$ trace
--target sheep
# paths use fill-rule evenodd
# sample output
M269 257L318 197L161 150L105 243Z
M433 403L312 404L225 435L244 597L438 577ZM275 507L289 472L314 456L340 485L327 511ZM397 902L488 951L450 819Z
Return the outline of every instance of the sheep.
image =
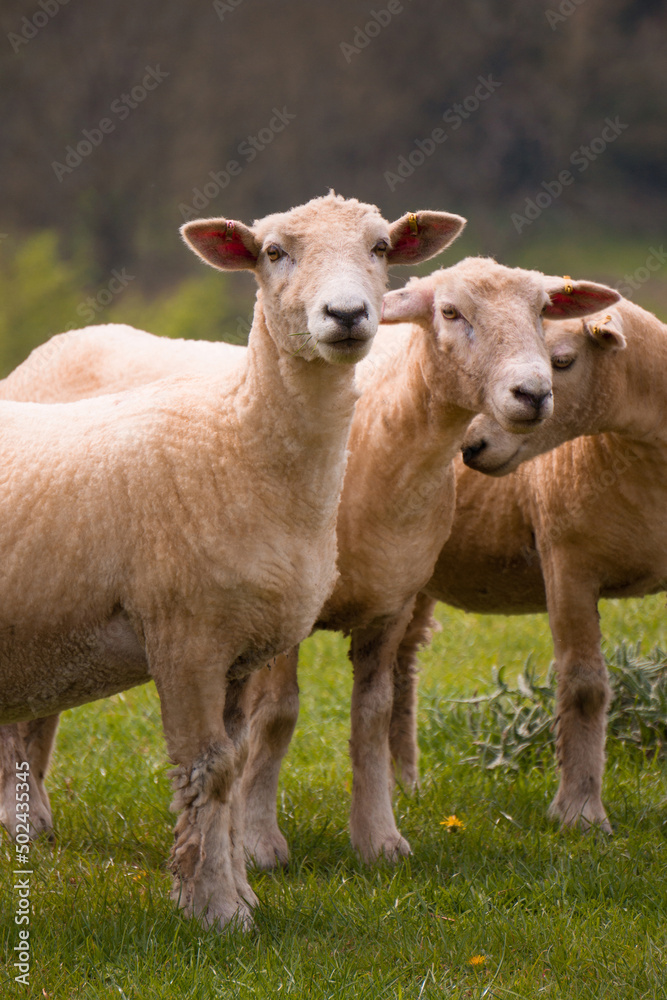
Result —
M213 370L232 367L243 361L247 350L244 346L220 341L197 341L197 349L193 352L191 348L193 341L160 337L124 324L102 324L55 335L46 343L33 350L29 357L0 383L0 399L49 403L77 400L134 388L183 371L193 374L207 375Z
M597 613L598 599L648 595L667 590L667 528L664 513L667 496L667 436L663 417L667 395L667 324L624 298L610 309L579 324L548 325L547 338L554 368L555 417L548 423L520 441L484 417L471 429L464 452L469 467L457 468L458 506L451 535L439 558L424 595L470 611L515 614L548 611L554 646L557 681L557 756L560 767L560 784L549 812L565 826L595 827L609 833L612 829L601 799L607 709L610 694ZM485 479L474 469L505 478ZM422 608L422 622L429 610Z
M602 651L596 604L600 597L640 596L665 590L667 577L667 540L662 515L667 485L667 444L661 420L664 393L662 372L667 353L667 327L645 310L623 299L616 306L581 323L546 324L546 337L553 364L555 415L547 424L521 439L507 434L492 420L479 416L470 427L463 450L464 463L457 461L457 507L452 532L437 561L433 577L418 599L416 610L399 650L392 734L392 757L407 784L416 780L416 651L429 638L432 609L438 599L469 612L515 614L549 611L556 657L557 683L557 750L562 780L548 812L564 826L612 832L601 798L609 685Z
M541 333L541 313L585 312L618 297L612 290L582 282L568 296L563 281L481 260L468 260L385 297L385 321L415 320L416 325L383 328L370 356L357 370L362 396L353 420L349 461L338 520L340 579L316 626L351 632L355 678L352 750L354 773L351 836L356 850L368 861L382 854L392 859L409 852L409 845L397 830L392 811L389 784L387 687L391 688L390 664L417 592L427 580L447 534L453 507L451 461L474 414L484 407L513 429L524 431L547 417L551 410L550 373ZM287 860L287 845L276 821L276 792L281 759L287 749L298 711L297 656L294 649L250 680L246 693L252 724L251 752L243 777L248 852L261 868Z
M241 364L215 375L175 375L129 391L70 403L0 402L0 721L23 724L154 679L158 690L168 751L173 761L174 811L179 813L171 859L174 899L187 915L198 916L206 926L250 925L256 899L246 877L237 783L247 743L241 695L249 673L308 634L336 579L336 514L346 459L347 439L356 398L353 365L367 353L378 324L388 265L429 258L456 237L465 220L445 213L408 214L390 226L375 207L330 195L248 226L226 219L196 220L181 228L185 241L203 260L221 270L251 269L259 284L248 350ZM7 745L23 735L17 727L3 735L3 762L7 764Z
M357 378L364 388L352 424L350 451L338 516L339 580L315 627L350 633L354 676L350 749L353 775L350 827L351 842L362 859L370 863L380 856L392 861L410 853L410 846L396 827L391 804L390 740L395 742L400 722L391 708L401 700L396 687L403 679L392 669L403 639L417 639L411 620L419 592L431 576L435 559L448 537L456 503L452 462L475 411L493 412L509 433L550 424L550 371L543 367L541 316L582 316L619 299L617 291L594 283L547 279L538 273L506 268L490 260L470 259L386 295L382 323L410 320L416 325L407 331L408 347L403 353L405 372L399 373L390 359L374 365L375 358L388 348L383 325L369 356L358 368ZM293 653L269 670L254 675L246 691L251 732L249 757L242 777L247 850L260 868L288 861L288 846L277 824L276 799L280 763L288 747L298 711L297 656Z

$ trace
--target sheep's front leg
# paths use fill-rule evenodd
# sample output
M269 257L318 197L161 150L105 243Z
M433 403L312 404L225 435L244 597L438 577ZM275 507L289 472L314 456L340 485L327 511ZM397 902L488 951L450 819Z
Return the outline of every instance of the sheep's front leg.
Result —
M24 743L17 724L7 724L0 727L0 822L6 829L12 838L16 839L17 829L17 766L27 761L27 754ZM19 791L21 795L27 790L22 785L28 785L28 794L33 798L34 783L20 779L21 787ZM23 775L23 769L19 772Z
M432 612L437 602L421 593L416 599L414 612L399 645L394 666L393 689L393 700L389 740L396 778L406 792L410 792L418 786L419 778L418 762L419 754L417 739L417 702L418 680L417 653L430 639L433 622Z
M554 643L557 684L556 718L557 732L557 755L561 774L559 788L550 808L550 814L569 826L579 825L584 829L595 826L611 834L611 827L601 800L601 790L605 756L606 715L610 697L610 690L606 665L600 646L601 640L597 607L597 593L593 585L587 585L584 577L574 571L577 562L568 560L569 572L564 560L553 560L544 566L551 629Z
M363 860L370 862L382 856L392 861L410 854L410 846L398 831L393 814L391 798L393 783L389 744L389 736L393 699L393 668L398 645L410 618L412 609L412 604L402 614L380 626L353 631L350 655L354 670L352 701L350 749L353 777L350 829L352 844Z
M245 711L245 690L252 675L247 676L228 682L224 711L225 730L235 746L236 754L236 770L230 793L230 836L232 856L232 865L237 892L242 901L250 907L257 905L257 898L247 879L245 840L245 812L242 788L242 777L247 760L249 747L247 718Z
M59 714L19 724L19 729L23 737L31 774L36 786L35 809L31 800L31 819L39 833L49 831L53 828L52 814L49 797L45 784L45 778L48 769L60 719Z
M0 823L5 826L12 837L16 837L16 764L26 762L30 765L27 775L29 801L30 837L34 839L51 830L53 825L50 803L44 780L59 720L58 715L21 723L0 726Z
M288 844L278 825L277 814L277 797L280 769L296 724L299 708L299 693L297 676L298 658L298 646L287 653L277 656L269 667L255 672L249 679L245 695L246 712L249 725L249 752L241 783L245 815L245 848L247 857L259 868L264 869L287 864L289 856Z
M252 924L251 911L257 900L247 881L242 838L242 818L238 813L239 794L235 787L246 755L246 730L241 701L242 682L227 681L226 668L210 662L198 668L192 657L184 656L179 662L152 668L160 697L164 730L170 756L177 766L172 773L174 792L172 810L178 813L170 865L174 878L172 897L188 916L198 916L206 925L221 927L233 920L246 928Z

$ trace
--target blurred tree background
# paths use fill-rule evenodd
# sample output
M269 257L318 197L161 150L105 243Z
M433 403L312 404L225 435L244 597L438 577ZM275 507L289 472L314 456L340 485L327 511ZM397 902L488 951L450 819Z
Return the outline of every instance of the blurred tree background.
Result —
M667 149L667 6L659 0L453 0L384 0L319 4L302 0L113 0L4 0L0 16L4 50L0 68L1 145L0 226L0 375L11 369L36 345L60 330L119 319L165 335L245 338L255 286L247 276L207 273L179 241L177 228L187 217L215 215L251 220L333 189L378 204L387 218L425 207L450 209L469 217L468 231L442 263L452 263L466 253L488 253L507 263L610 281L638 302L667 318L667 261L663 251Z

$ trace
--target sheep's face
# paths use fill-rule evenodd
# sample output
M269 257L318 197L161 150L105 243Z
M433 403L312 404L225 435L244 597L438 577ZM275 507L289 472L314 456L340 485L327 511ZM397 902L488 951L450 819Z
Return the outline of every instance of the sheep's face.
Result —
M305 359L320 358L332 363L356 362L366 355L378 326L382 297L386 284L387 256L390 245L390 228L377 211L356 202L323 199L287 213L269 217L256 225L255 232L260 247L256 272L261 291L261 300L270 329L280 336L284 348Z
M520 436L506 432L493 418L480 414L471 424L462 447L463 462L469 467L492 476L503 476L513 471L524 462L582 434L598 433L601 429L596 404L596 385L605 385L606 366L615 363L615 355L626 346L619 310L612 309L583 321L550 322L545 325L545 336L552 367L554 407L554 417L533 433Z
M426 212L403 217L392 224L386 222L374 206L330 195L284 213L268 216L251 227L225 220L202 220L184 225L182 232L189 245L210 264L221 269L253 269L260 287L260 301L270 333L281 349L308 361L317 359L332 363L354 363L366 355L378 326L389 263L416 263L440 251L458 235L465 221L451 214Z
M485 413L512 434L530 432L552 415L552 369L545 341L543 318L552 315L584 315L618 299L618 293L603 286L547 278L539 273L507 268L490 259L468 258L451 268L437 272L424 279L415 279L403 290L386 294L383 319L395 322L413 320L422 324L442 357L444 390L451 401L466 410Z

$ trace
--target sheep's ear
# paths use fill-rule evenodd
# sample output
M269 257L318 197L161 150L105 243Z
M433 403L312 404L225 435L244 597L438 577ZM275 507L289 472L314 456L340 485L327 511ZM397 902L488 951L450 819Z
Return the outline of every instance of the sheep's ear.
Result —
M561 278L545 277L545 288L550 300L543 310L543 316L552 319L563 319L579 317L600 311L617 302L621 297L618 291L604 285L586 281L576 281L567 276Z
M260 247L251 229L242 223L221 218L190 221L182 226L180 231L184 240L198 256L216 269L227 270L253 269L256 265Z
M393 323L431 321L433 316L434 300L434 290L419 284L388 292L384 294L381 322L386 323Z
M612 309L609 314L591 317L584 323L586 332L595 342L598 346L606 350L623 350L627 345L627 341L622 331L623 327L622 319L618 311Z
M408 213L390 225L390 237L391 245L386 255L390 264L414 264L431 258L449 246L463 229L467 220L457 215L441 212L424 211L416 213Z

